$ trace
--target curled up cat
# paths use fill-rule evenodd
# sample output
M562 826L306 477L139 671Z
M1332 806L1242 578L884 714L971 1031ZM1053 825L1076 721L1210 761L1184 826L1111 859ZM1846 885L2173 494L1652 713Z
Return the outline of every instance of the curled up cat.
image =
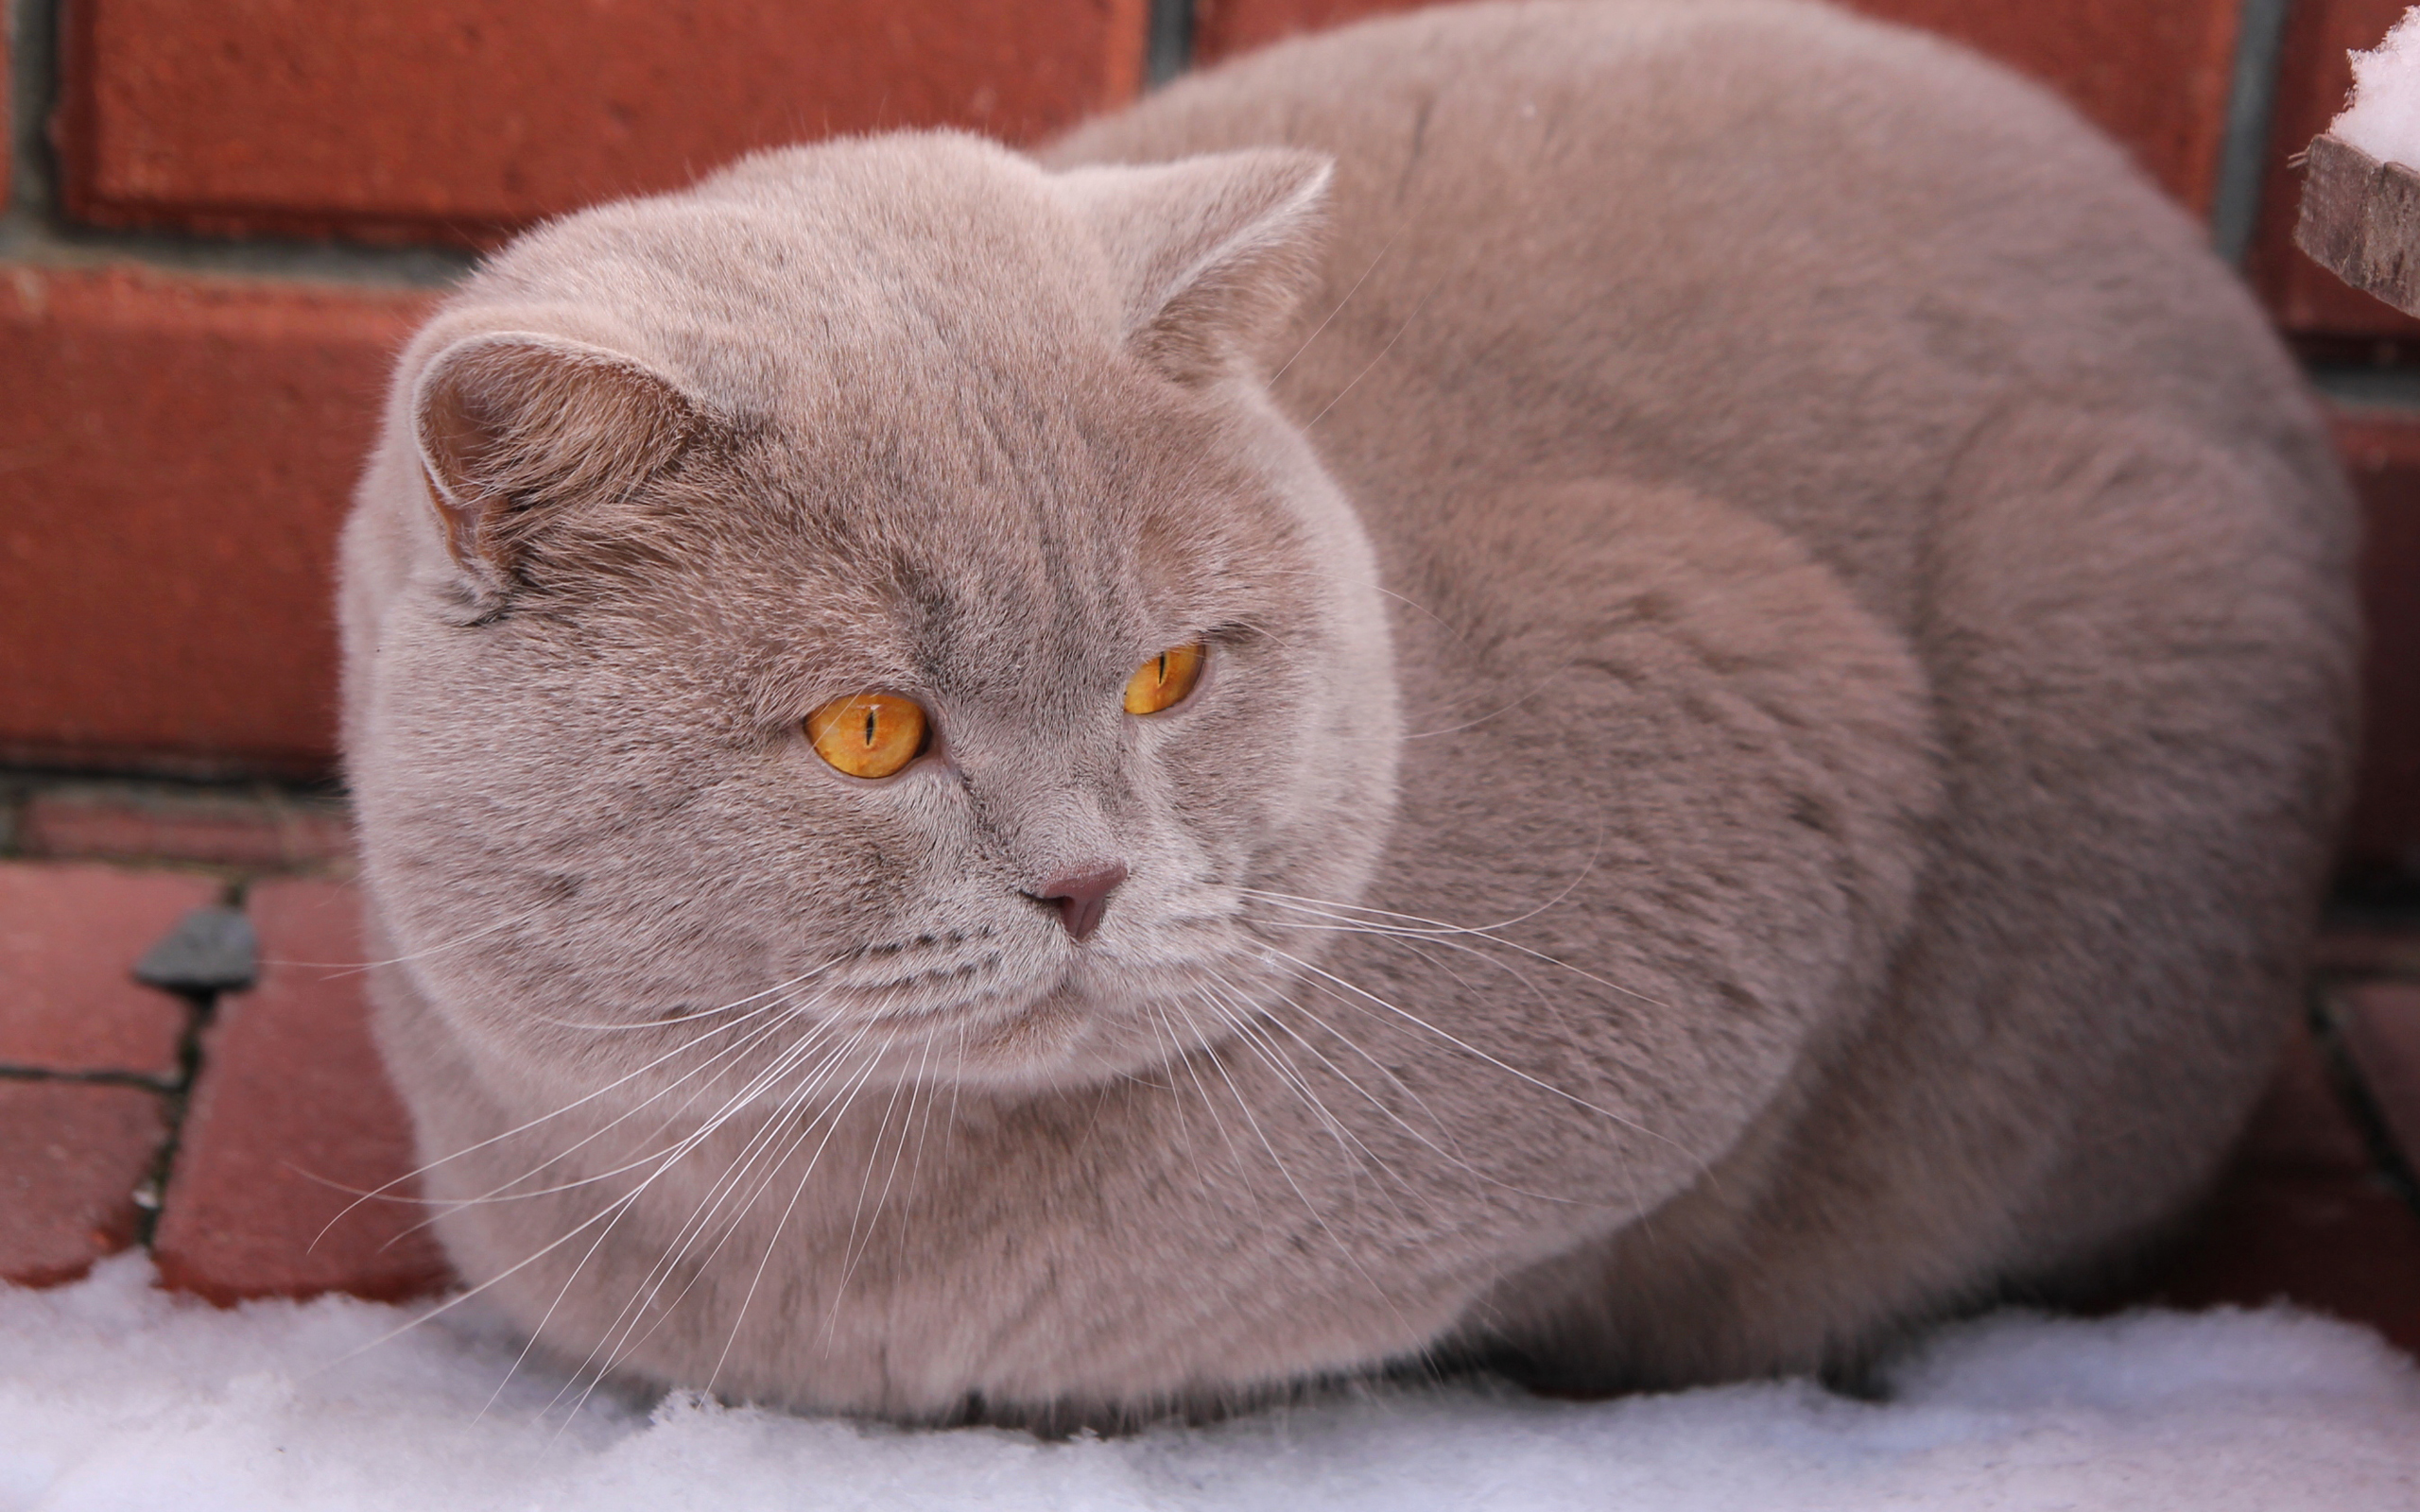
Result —
M2349 499L2300 377L2191 221L2045 93L1936 40L1783 0L1616 0L1431 10L1307 39L1185 80L1031 157L954 132L883 135L754 155L684 192L601 206L534 230L469 277L405 353L343 549L347 752L361 826L379 1040L416 1124L436 1228L463 1278L569 1370L901 1420L1108 1425L1230 1408L1325 1380L1481 1365L1564 1390L1664 1387L1789 1371L1850 1376L1915 1326L2000 1298L2084 1297L2147 1252L2205 1190L2293 1011L2347 774L2355 645Z

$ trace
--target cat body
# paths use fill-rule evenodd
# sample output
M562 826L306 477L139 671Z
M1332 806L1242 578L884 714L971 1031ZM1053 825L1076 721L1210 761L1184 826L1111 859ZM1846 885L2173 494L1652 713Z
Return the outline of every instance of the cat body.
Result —
M2057 104L1949 46L1806 6L1634 3L1443 9L1307 40L1181 83L1029 160L948 133L875 138L757 156L682 195L604 207L535 232L470 279L408 352L344 548L348 752L362 824L381 1043L416 1121L440 1230L461 1273L568 1365L765 1400L917 1419L1114 1423L1402 1365L1483 1359L1562 1387L1607 1390L1855 1366L1911 1325L1996 1297L2088 1289L2143 1249L2204 1189L2291 1013L2345 779L2351 709L2350 506L2298 376L2193 227ZM799 721L861 689L911 697L933 720L928 753L876 782L825 765ZM1206 644L1201 684L1166 713L1126 713L1117 688L1157 651ZM1060 902L1070 878L1118 879L1084 938Z

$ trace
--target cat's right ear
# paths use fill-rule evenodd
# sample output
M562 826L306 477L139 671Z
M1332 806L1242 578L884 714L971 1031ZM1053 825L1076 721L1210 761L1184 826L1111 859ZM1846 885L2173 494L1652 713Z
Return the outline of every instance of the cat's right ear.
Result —
M1109 252L1113 272L1122 284L1125 334L1133 351L1182 382L1200 382L1215 376L1294 309L1317 274L1317 243L1333 170L1332 159L1289 147L1200 155L1167 164L1087 166L1064 171L1059 181Z
M557 512L580 501L623 494L673 458L699 428L699 410L669 381L626 355L568 339L525 332L471 336L443 350L425 369L414 391L413 415L418 454L451 555L482 599L498 600L508 593L531 541Z

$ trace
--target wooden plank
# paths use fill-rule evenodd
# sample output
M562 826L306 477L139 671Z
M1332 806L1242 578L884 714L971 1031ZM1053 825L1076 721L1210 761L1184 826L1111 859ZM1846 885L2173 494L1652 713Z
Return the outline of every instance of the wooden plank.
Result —
M2399 163L2382 163L2338 138L2324 133L2313 140L2306 158L2304 185L2295 240L2299 249L2348 284L2408 314L2420 315L2420 173Z

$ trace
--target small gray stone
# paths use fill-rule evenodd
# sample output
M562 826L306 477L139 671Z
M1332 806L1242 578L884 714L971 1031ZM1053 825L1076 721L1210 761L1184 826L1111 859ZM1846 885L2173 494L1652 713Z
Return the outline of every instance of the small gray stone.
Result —
M223 906L205 906L190 912L139 959L132 972L138 980L151 986L180 992L211 992L251 986L256 974L257 945L254 931L243 912Z

